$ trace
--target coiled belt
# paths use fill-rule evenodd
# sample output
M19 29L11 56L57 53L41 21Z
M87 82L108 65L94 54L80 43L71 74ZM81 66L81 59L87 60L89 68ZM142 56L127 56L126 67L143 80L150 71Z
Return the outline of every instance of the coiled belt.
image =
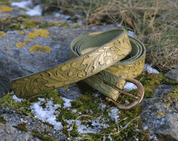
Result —
M71 44L71 55L72 59L64 63L49 69L27 76L12 80L10 83L12 89L18 98L22 98L32 96L50 91L66 85L67 85L83 80L94 88L107 96L107 100L113 102L118 108L125 109L129 109L134 107L140 103L144 95L144 89L141 83L133 78L134 78L143 72L144 66L146 50L144 45L138 40L130 36L128 36L126 31L122 28L117 29L104 32L98 32L85 35L79 37L73 40ZM125 86L126 80L134 83L138 88L138 92L137 96L132 95L122 91L123 87ZM134 102L128 105L122 105L116 102L116 101L119 96L119 91L136 99Z

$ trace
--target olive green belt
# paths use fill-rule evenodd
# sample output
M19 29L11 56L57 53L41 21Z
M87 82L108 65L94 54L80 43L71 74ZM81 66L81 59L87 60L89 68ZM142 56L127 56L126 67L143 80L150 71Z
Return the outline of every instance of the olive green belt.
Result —
M79 37L73 40L71 44L71 55L72 59L64 63L49 69L27 76L16 79L10 82L11 87L17 97L22 98L32 96L50 91L66 85L67 85L83 80L94 88L107 96L107 100L112 102L118 107L124 109L129 109L139 104L143 97L144 93L144 89L141 83L134 79L137 76L143 72L144 66L146 50L144 45L138 40L130 36L128 36L126 31L122 28L117 29L104 32L98 32L85 35ZM137 96L132 95L121 91L125 85L126 80L133 82L138 88L138 92ZM132 103L128 105L123 105L116 103L117 98L118 99L120 92L124 93L137 99Z

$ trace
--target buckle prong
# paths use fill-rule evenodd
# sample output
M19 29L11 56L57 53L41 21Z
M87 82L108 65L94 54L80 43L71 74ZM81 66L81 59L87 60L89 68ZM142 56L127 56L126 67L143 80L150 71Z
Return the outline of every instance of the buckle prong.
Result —
M133 97L133 98L138 100L139 98L138 97L133 95L121 90L114 86L111 88L113 88L121 93L122 93L128 96Z

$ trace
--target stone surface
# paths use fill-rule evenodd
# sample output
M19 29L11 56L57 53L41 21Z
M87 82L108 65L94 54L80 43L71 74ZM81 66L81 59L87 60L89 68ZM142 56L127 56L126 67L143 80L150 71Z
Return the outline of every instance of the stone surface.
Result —
M176 68L171 70L164 75L166 77L169 79L173 80L174 81L178 81L178 67Z
M17 17L21 15L25 15L24 14L26 10L21 8L20 10L18 7L14 6L12 6L13 10L13 11L6 12L2 11L0 11L0 19L7 18L5 19L9 18L13 18Z
M32 0L32 2L34 5L38 5L42 3L42 0Z
M57 14L59 13L55 14L52 16L44 15L46 16L40 16L30 17L29 20L42 22L43 23L48 23L46 24L51 23L55 23L59 25L64 23L65 22L71 22L71 21L67 19L70 19L66 16L62 14Z
M9 126L5 124L5 125L1 123L0 124L0 140L3 141L28 141L26 140L33 141L42 141L36 137L34 137L27 132L23 131L21 131L15 128L10 126L9 128Z
M75 100L79 98L81 95L82 97L82 95L79 89L76 85L76 83L70 85L68 85L67 88L63 87L57 89L62 97L65 97L69 99Z
M14 110L5 109L1 109L0 112L1 117L2 115L7 120L6 124L2 124L0 121L0 140L2 141L6 141L5 139L8 138L8 140L7 141L24 141L28 140L33 141L41 141L40 139L31 135L33 129L37 129L41 134L44 133L45 130L48 130L51 136L55 139L62 141L66 140L66 135L63 134L62 131L57 131L51 127L40 120L38 120L29 116L25 115ZM26 126L26 130L27 128L28 132L22 131L14 127L21 123L27 123Z
M171 104L170 102L168 103L164 100L171 91L173 87L174 86L168 85L163 84L155 88L154 93L152 98L147 99L143 99L143 102L142 100L141 104L146 111L142 116L141 114L141 119L143 122L142 126L144 130L145 129L150 129L150 132L154 135L156 135L158 139L161 139L165 141L169 140L174 141L178 140L178 110L176 106L178 103L178 101L174 101L172 105Z

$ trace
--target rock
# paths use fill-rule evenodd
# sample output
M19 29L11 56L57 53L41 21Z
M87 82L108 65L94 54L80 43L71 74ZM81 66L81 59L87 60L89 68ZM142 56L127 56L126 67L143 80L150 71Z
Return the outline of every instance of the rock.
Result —
M78 19L82 18L82 16L78 14L76 14L72 16L71 19L73 22L77 22Z
M6 19L10 18L14 18L20 16L21 15L25 15L23 14L27 11L26 10L21 8L20 10L18 7L14 6L12 6L13 10L8 12L1 11L1 14L0 19L6 18Z
M9 126L5 124L5 125L1 123L0 124L0 140L3 141L7 139L9 140L7 141L23 141L27 140L36 141L42 141L36 137L35 137L31 135L30 134L30 133L23 131L21 131L11 126L9 128ZM5 131L7 132L4 132Z
M166 141L169 140L174 141L178 140L178 117L178 111L176 106L177 102L176 100L176 104L171 105L170 103L166 103L166 101L164 100L171 91L173 87L174 86L168 85L163 84L155 88L154 93L152 98L144 99L143 100L141 103L141 104L146 112L140 117L143 123L142 125L143 129L147 129L146 128L150 129L151 134L156 135L158 139L162 139Z
M81 95L82 97L82 95L79 89L76 85L75 83L73 84L72 84L68 86L65 87L67 88L63 87L56 89L59 91L60 95L69 99L75 100L79 98Z
M166 77L169 79L173 80L174 81L178 81L178 67L176 68L171 70L164 75Z
M34 141L41 141L40 139L31 135L31 134L35 128L36 129L41 133L44 133L45 130L48 130L53 138L63 141L66 139L66 135L63 134L62 131L55 130L54 128L42 121L23 114L15 110L4 109L0 109L0 115L3 114L3 117L7 120L6 124L2 124L0 121L0 140L3 141L6 139L4 138L8 138L8 141L23 141L27 140ZM19 126L17 125L22 123L27 123L26 126L25 126L28 131L29 132L22 131L14 127Z
M103 31L106 30L113 29L116 27L114 25L110 25L103 27L104 26L99 26L87 28L79 28L73 29L61 27L51 27L47 29L46 29L49 33L47 36L50 38L46 38L39 36L35 38L30 41L23 40L29 38L28 35L29 32L33 33L33 30L41 32L41 30L33 29L28 29L23 31L24 33L19 35L20 31L10 31L6 32L6 36L0 38L1 45L0 50L0 77L4 78L0 80L0 98L8 91L10 87L9 82L13 79L24 76L39 72L40 71L53 67L70 59L69 55L70 51L70 44L74 38L91 32ZM41 47L46 46L48 46L51 50L52 51L46 53L42 51L39 51L39 53L29 51L31 50L29 49L36 45L41 46ZM24 43L24 47L19 47L23 44L21 43Z
M32 0L32 2L34 5L38 5L42 3L42 0Z
M0 64L0 98L2 98L5 93L6 93L10 90L10 86L9 84L11 79L12 79L23 76L24 74L25 76L25 74L20 66L17 62L13 60L8 60L9 56L5 56L8 54L5 55L3 50L2 50L0 46L0 61L1 59ZM17 53L15 49L14 52L14 57L15 59L18 55L18 51Z

